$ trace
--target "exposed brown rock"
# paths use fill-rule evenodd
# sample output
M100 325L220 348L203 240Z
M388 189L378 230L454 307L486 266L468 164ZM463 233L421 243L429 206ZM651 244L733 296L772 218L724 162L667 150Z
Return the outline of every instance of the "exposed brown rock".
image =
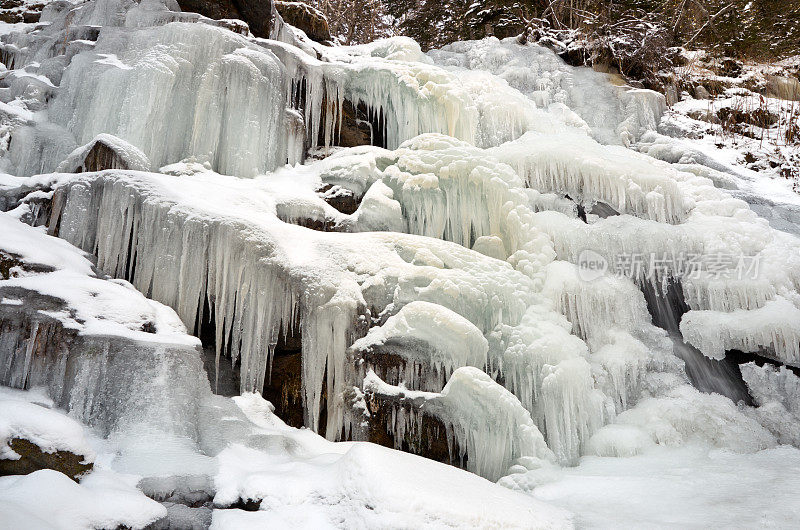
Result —
M58 451L51 453L44 452L35 444L28 440L21 438L12 438L9 443L12 450L22 457L17 460L10 460L0 459L0 476L9 475L22 475L45 469L58 471L77 481L82 475L92 470L93 463L84 463L85 457L66 451Z
M212 19L218 20L223 19L239 19L247 23L252 34L257 37L268 38L272 27L273 9L273 0L177 0L182 11L195 12Z
M323 13L309 5L301 2L283 1L275 0L275 6L278 12L286 23L304 31L309 38L318 42L327 44L331 42L331 36L327 19Z
M366 440L384 446L397 449L458 467L464 467L468 458L458 458L459 450L454 440L448 440L448 431L444 423L433 414L427 413L428 402L420 399L412 399L402 395L384 395L368 391L365 395L369 416L365 417L366 427ZM417 428L405 431L402 439L396 438L396 423L413 414L418 418Z
M13 24L22 22L29 23L34 23L39 21L42 9L44 8L45 3L29 4L26 5L22 0L0 0L0 21Z
M299 329L295 329L286 339L282 333L273 354L272 364L266 379L262 395L275 406L275 414L289 425L298 428L304 426L304 415L302 391L302 350Z
M359 205L359 198L350 190L337 185L326 184L316 190L317 194L325 200L329 204L337 210L345 214L351 214L355 212Z
M108 169L122 169L124 170L131 169L122 157L116 151L113 147L98 139L94 144L85 157L82 163L71 171L75 173L100 171Z

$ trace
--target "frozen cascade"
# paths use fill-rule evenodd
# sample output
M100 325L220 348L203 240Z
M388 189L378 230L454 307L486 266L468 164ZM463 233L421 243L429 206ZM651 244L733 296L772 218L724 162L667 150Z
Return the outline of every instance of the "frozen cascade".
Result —
M743 401L750 404L751 399L739 368L735 363L722 358L718 359L709 358L702 354L682 333L681 318L688 310L681 294L681 289L674 283L669 283L665 291L660 287L645 282L642 288L655 324L667 331L672 341L675 354L684 361L686 373L696 387L703 392L714 392L728 397L735 402Z
M541 192L556 192L565 193L589 206L598 201L606 202L618 211L662 222L677 223L683 220L689 206L686 194L672 172L647 157L640 157L621 147L603 146L584 134L567 133L545 135L529 132L517 140L497 147L490 151L494 156L515 168L531 187ZM579 159L575 157L575 149L580 149L583 154Z
M270 374L272 353L280 337L298 322L302 336L302 394L306 426L335 439L357 431L343 394L372 387L417 397L445 423L472 470L496 480L518 459L536 457L570 464L616 439L604 425L615 420L644 425L650 412L662 412L678 434L655 442L687 437L694 425L677 417L686 402L714 421L739 422L728 403L692 391L674 354L687 355L650 321L640 288L680 280L688 307L681 328L688 340L708 356L722 356L727 348L769 350L782 359L796 359L800 269L798 239L779 233L708 178L624 148L656 125L664 102L652 92L613 90L592 74L568 68L543 48L490 39L423 54L413 41L399 37L362 46L325 48L295 40L286 26L272 39L257 39L166 9L163 4L94 0L59 13L48 11L49 28L3 37L3 57L16 68L7 93L26 108L2 126L12 142L3 167L19 175L33 175L71 166L100 135L129 155L133 171L34 176L25 185L54 191L50 231L98 257L98 267L172 308L194 333L214 313L216 364L225 356L240 365L241 390L261 390ZM613 266L620 255L735 255L759 260L762 269L752 281L688 274L649 260L625 279L606 272L590 283L577 276L581 252L592 250ZM399 383L390 386L371 370L360 374L350 354L406 341L411 336L428 344L399 349L412 360L410 373L380 374ZM95 411L115 394L100 381L115 365L102 354L82 372L76 410ZM336 150L347 105L368 115L375 146ZM352 216L337 211L315 193L322 183L344 187L362 202ZM311 231L295 223L325 220L342 233ZM421 419L416 411L393 426L412 431ZM599 202L621 214L602 219L590 212ZM146 356L159 366L169 365L167 353L157 349ZM319 147L326 160L304 163L307 151ZM770 436L758 431L751 446L769 446ZM69 12L80 24L68 29ZM418 377L423 364L434 373Z
M329 393L335 396L346 380L345 351L362 327L360 316L370 308L379 312L392 300L402 305L415 299L433 301L467 317L485 333L503 323L516 323L521 317L531 280L513 271L506 263L488 258L476 260L480 255L451 243L394 234L324 234L281 223L262 209L270 207L268 194L251 195L250 202L260 209L246 212L249 218L220 217L218 204L197 204L208 212L199 217L192 209L172 202L164 196L172 186L189 178L107 173L92 179L71 180L60 200L59 236L99 256L98 265L120 277L128 277L139 290L173 307L191 330L201 317L202 299L207 296L216 316L216 343L219 356L228 344L233 360L240 359L243 390L263 387L270 353L279 333L299 317L303 331L304 389L308 425L316 429L326 363ZM303 265L310 257L280 243L300 239L320 246L315 266ZM336 433L341 419L338 402L328 401L328 433ZM412 263L414 256L424 253L441 262L445 269ZM356 282L357 274L382 272L362 290ZM246 181L224 180L212 187L218 196L232 193L225 186Z
M435 63L453 69L465 69L493 74L480 79L498 86L498 80L506 83L523 94L538 107L556 113L574 113L586 122L595 137L603 143L630 144L644 132L655 129L666 107L663 96L652 91L627 89L610 85L606 75L587 69L569 67L550 50L542 46L519 46L514 38L503 39L489 38L479 41L457 42L427 53Z
M226 30L205 25L189 24L180 27L171 24L138 32L107 29L102 32L92 52L75 55L61 81L62 89L48 111L51 121L62 125L74 135L79 144L86 143L99 133L111 133L141 149L150 159L151 169L192 156L210 161L216 170L222 173L252 176L283 164L286 159L286 136L284 132L283 106L286 99L283 67L271 53ZM44 168L54 168L60 159L41 163ZM164 115L173 115L176 119L163 121Z

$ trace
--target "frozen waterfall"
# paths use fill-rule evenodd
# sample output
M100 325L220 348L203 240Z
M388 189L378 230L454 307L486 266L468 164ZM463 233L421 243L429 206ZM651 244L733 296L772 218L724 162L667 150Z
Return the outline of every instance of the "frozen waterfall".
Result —
M711 179L632 149L657 128L665 100L654 92L613 87L599 73L567 66L549 50L510 39L457 43L425 54L410 38L394 38L354 47L317 45L285 26L270 39L258 39L218 22L171 10L157 1L94 0L47 6L44 24L0 37L0 54L6 66L0 91L0 163L4 172L0 195L8 216L35 224L96 258L96 269L133 286L198 336L206 328L217 366L229 362L238 372L241 393L261 392L277 378L273 364L291 334L301 343L294 381L280 389L297 394L305 426L333 441L367 440L424 453L437 443L453 462L482 476L518 488L539 471L575 464L585 455L636 454L652 444L676 444L695 435L718 446L740 445L758 449L776 445L775 428L759 423L747 385L786 376L753 368L727 373L717 363L733 350L800 367L800 238L776 229ZM172 421L204 456L269 447L231 403L209 393L193 341L184 349L121 347L101 341L101 357L70 360L74 389L49 385L76 418L114 430L130 417L105 403L139 404L137 418L157 430ZM10 355L0 349L2 382L21 387L52 378L49 371L30 366L20 334ZM154 381L143 398L113 375L124 367ZM342 147L342 138L352 126L368 130L369 145ZM213 425L233 412L238 423L216 438ZM679 314L667 315L669 291L684 304ZM249 448L228 447L242 431ZM195 405L157 408L156 399Z

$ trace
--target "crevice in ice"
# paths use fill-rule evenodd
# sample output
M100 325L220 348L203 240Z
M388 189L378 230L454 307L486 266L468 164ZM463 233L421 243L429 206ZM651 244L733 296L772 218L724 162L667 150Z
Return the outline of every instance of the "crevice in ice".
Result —
M196 324L194 334L201 339L203 364L212 390L215 394L226 396L235 396L240 394L240 380L239 365L227 358L219 359L216 354L216 319L213 307L204 296L202 314ZM226 345L224 351L231 351L230 345Z
M644 281L641 285L654 324L668 331L672 340L675 354L684 361L686 373L693 385L700 390L707 393L715 392L728 397L735 402L743 401L747 404L753 404L737 362L729 358L719 360L708 358L691 345L685 342L680 329L681 318L689 309L683 297L683 291L680 281L674 280L667 282L666 289Z
M281 330L272 352L268 373L263 387L262 394L275 408L275 414L290 426L301 428L305 423L303 402L302 337L302 331L299 321L295 321L286 331ZM323 395L320 408L324 411L327 404L325 389ZM321 428L325 426L325 422L319 421Z

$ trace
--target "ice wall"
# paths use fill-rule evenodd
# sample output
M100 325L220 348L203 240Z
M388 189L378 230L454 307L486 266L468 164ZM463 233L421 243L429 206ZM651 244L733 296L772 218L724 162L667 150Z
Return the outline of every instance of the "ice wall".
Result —
M69 168L100 134L130 155L131 168L161 173L121 171L33 177L27 184L55 190L50 231L98 257L98 267L173 309L192 333L213 316L217 363L229 358L240 365L242 390L262 390L279 337L299 324L302 336L302 391L306 426L318 431L324 409L327 437L336 438L349 430L343 394L366 381L351 355L386 354L388 344L406 361L405 368L379 374L400 388L425 390L450 399L454 408L442 413L462 449L486 454L485 462L469 455L475 470L496 479L512 462L540 450L522 431L539 432L559 462L573 463L589 450L588 441L607 423L648 398L667 400L674 394L702 408L702 399L684 391L686 377L665 333L652 326L639 287L649 281L657 289L679 279L691 310L684 318L685 335L707 355L719 357L728 349L770 350L776 358L795 363L800 254L797 238L774 232L743 203L696 174L624 148L657 123L664 102L650 92L613 89L592 72L568 68L545 49L492 39L456 44L425 56L414 42L401 37L358 47L323 48L296 40L284 31L273 40L259 39L171 11L161 4L96 1L48 12L49 27L3 38L2 56L13 69L2 92L3 137L12 139L3 167L22 176ZM742 279L681 270L678 259L694 257L707 264L723 254L761 263L756 277ZM347 106L365 114L381 149L364 147L335 151ZM361 201L354 215L338 212L315 193L323 184L341 186ZM94 410L93 396L113 395L86 370L84 409ZM587 280L580 257L588 250L607 267ZM617 275L620 259L637 256L641 265ZM504 412L497 424L488 415L494 403ZM327 160L306 161L308 149ZM314 222L335 232L309 231Z
M309 427L317 428L325 372L330 395L336 395L348 379L344 351L364 330L363 319L384 309L390 303L401 305L417 299L436 302L464 316L485 332L502 323L514 323L520 318L530 280L513 270L507 263L487 258L452 243L398 234L324 234L285 224L262 210L269 195L249 193L251 203L243 206L239 219L223 213L225 202L207 201L208 196L242 197L226 185L235 183L234 179L195 189L177 201L165 194L189 178L112 173L71 182L58 200L60 205L59 236L99 256L98 265L116 275L129 278L140 291L175 308L190 330L198 324L205 297L215 313L217 349L241 361L242 389L261 389L279 331L298 319L303 330L304 392ZM340 402L328 399L328 432L338 432L341 419ZM440 268L417 260L418 255L441 262ZM362 274L374 277L368 284L357 280Z

